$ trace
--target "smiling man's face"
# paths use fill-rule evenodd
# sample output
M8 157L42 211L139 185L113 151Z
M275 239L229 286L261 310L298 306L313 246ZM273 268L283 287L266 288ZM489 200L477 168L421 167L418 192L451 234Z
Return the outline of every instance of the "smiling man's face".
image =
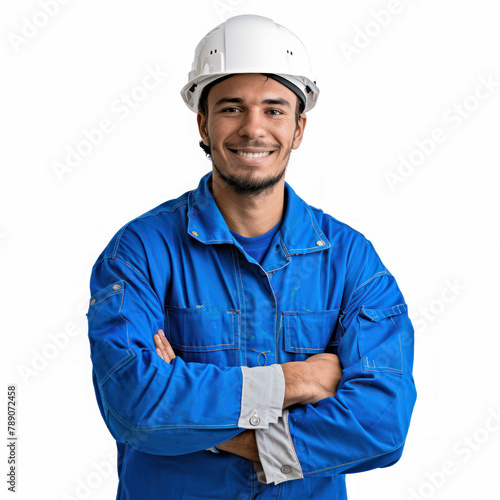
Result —
M292 148L297 149L301 143L306 122L306 115L302 114L296 119L297 96L290 90L279 82L260 74L240 74L229 78L215 85L209 92L207 102L208 116L198 112L198 124L202 141L210 147L215 176L219 176L239 194L256 194L272 188L283 178Z

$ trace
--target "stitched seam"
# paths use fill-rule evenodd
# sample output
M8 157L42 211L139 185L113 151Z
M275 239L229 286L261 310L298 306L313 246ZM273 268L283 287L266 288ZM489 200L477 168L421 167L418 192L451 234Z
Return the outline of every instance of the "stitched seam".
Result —
M207 351L203 350L198 352L211 352L225 350L230 350L229 348L238 349L232 344L218 344L205 346L203 345L190 345L186 346L186 345L179 344L171 340L171 345L179 348L187 352L196 352L198 351L191 351L191 349L206 349L214 347L220 347L220 349L212 349L211 351ZM234 336L234 329L233 331L233 338Z
M127 441L125 444L124 455L124 460L122 464L122 468L119 480L120 485L121 489L120 498L119 500L123 500L123 497L125 493L125 488L126 490L123 480L125 475L126 469L128 462L128 449L129 445Z
M178 342L173 341L171 338L169 311L169 309L166 310L167 313L168 339L172 346L174 346L184 350L187 352L195 352L197 351L191 351L191 349L203 349L197 352L210 352L211 351L205 351L205 349L216 347L220 347L225 348L232 347L236 349L235 345L234 332L234 316L238 315L238 311L226 311L226 314L231 314L232 326L232 343L226 343L206 345L184 345ZM224 350L225 349L212 349L211 352Z
M118 313L121 320L125 323L126 329L127 343L128 349L132 352L128 352L107 371L102 380L103 381L99 381L101 386L105 384L110 377L117 371L127 364L135 355L133 351L130 347L128 329L128 323L125 319L121 313L122 308L124 300L124 290L122 293L122 298Z
M366 371L383 373L384 372L401 374L402 370L396 368L390 367L374 367L374 368L369 366L369 362L367 357L365 357L366 363L366 365L363 363L365 370Z
M313 229L320 239L322 237L323 233L318 233L315 226L314 222L313 215L310 210L308 206L301 200L303 205L306 209L309 215L311 220L311 224L313 228Z
M282 248L284 249L285 256L287 260L290 258L290 255L287 248L284 240L282 236L281 232L279 233L279 237L281 244Z
M358 290L364 286L373 279L377 277L382 275L386 275L390 276L388 272L386 271L380 271L371 277L362 284L359 287L354 290L353 294L357 292Z
M404 440L403 443L388 452L383 453L376 455L375 455L362 459L351 462L349 462L326 468L304 473L304 475L311 475L329 470L330 470L341 467L346 465L350 465L366 461L386 455L392 453L397 450L404 446Z
M365 431L369 433L384 417L389 410L394 404L394 403L397 399L401 391L403 383L403 379L401 376L398 386L397 392L391 401L391 403L387 406L385 410L379 417L376 422L375 422ZM404 443L405 442L403 438L403 445Z
M274 269L270 269L270 270L266 272L269 273L273 273L287 266L290 262L290 260L289 260L286 262L280 267Z
M169 429L174 428L216 428L237 428L237 426L233 424L225 424L215 425L205 424L173 425L165 425L148 427L140 426L135 426L122 419L112 407L108 405L108 409L119 423L128 428L135 431L148 432L153 432L159 430Z
M117 235L116 242L113 249L112 256L114 258L118 249L119 244L125 230L133 223L138 220L156 216L163 212L167 212L172 213L176 211L178 207L182 206L187 204L187 198L186 200L180 201L172 207L166 207L159 209L155 210L154 212L143 214L137 217L122 227Z
M407 306L405 303L401 303L389 308L383 309L375 309L365 308L363 305L362 308L366 311L372 311L376 314L373 317L368 314L367 315L372 319L380 318L376 311L382 312L383 311L389 311L389 313L384 316L383 319L386 319L403 313L407 311ZM393 313L391 312L394 310L398 310Z
M285 426L285 432L291 448L293 455L294 455L296 464L302 473L302 468L296 452L289 428L289 422L288 420L289 414L288 410L286 413L286 416L287 417L283 418Z
M301 353L305 353L313 351L318 351L323 352L325 348L302 347L296 347L292 345L290 334L291 329L290 326L290 316L300 316L296 311L295 314L285 314L285 310L283 313L283 317L286 318L286 323L288 342L288 348ZM330 345L330 341L329 343L326 345Z
M244 366L248 366L247 363L247 331L246 327L247 321L247 314L245 296L243 283L239 261L239 253L234 245L232 247L233 265L235 266L236 278L240 282L241 286L241 298L243 306L244 315L244 319L239 318L244 327L240 329L240 348L241 350L242 332L244 329L244 337L245 341L244 350L244 360L245 362Z
M127 354L125 355L110 368L108 370L100 381L99 377L96 372L97 379L100 386L104 386L109 379L112 375L130 362L135 356L134 352L130 349L127 349Z
M112 296L115 295L122 293L124 293L122 289L121 291L114 291L102 298L98 301L91 305L91 307L94 307L103 302ZM92 301L92 296L91 299Z
M159 298L156 292L151 286L151 285L147 279L146 279L142 273L133 266L126 262L121 259L114 257L106 257L106 259L110 259L118 261L122 263L134 271L137 275L148 287L156 298L160 306L160 310L165 314L164 307L162 302ZM122 279L126 284L126 280L122 278Z
M391 321L393 322L395 327L398 334L399 343L401 360L401 373L403 373L404 369L404 360L402 350L402 346L400 333L399 328L398 328L396 323L392 317L390 317Z
M233 240L220 240L218 239L206 240L192 236L196 239L201 242L206 243L225 243L234 244Z
M128 329L128 323L124 317L123 316L121 312L123 305L124 301L124 297L125 293L123 291L122 300L119 309L119 314L123 321L125 322L127 339L127 345L130 350L129 334Z

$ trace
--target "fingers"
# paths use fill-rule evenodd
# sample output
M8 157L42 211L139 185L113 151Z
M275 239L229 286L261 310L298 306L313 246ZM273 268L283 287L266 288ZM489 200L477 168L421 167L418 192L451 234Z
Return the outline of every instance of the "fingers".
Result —
M161 332L161 337L162 335L164 345L166 345L166 349L167 353L170 358L170 360L173 360L176 356L170 344L166 338L163 331L161 330L158 331Z
M153 337L153 339L157 354L162 358L165 362L170 363L176 356L173 350L165 336L163 331L160 328Z

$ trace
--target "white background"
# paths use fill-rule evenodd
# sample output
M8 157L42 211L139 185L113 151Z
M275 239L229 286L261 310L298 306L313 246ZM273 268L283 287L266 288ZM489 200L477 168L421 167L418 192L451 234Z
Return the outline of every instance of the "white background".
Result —
M500 420L500 398L498 394L498 294L498 191L500 103L500 3L496 0L367 0L330 2L285 0L131 1L69 0L45 19L40 1L2 2L0 18L1 92L0 268L1 272L2 392L5 402L8 383L18 385L18 499L111 499L116 496L115 445L100 416L93 393L85 313L88 305L90 268L105 245L124 223L162 202L195 187L211 166L197 145L196 117L183 103L178 92L185 83L196 43L213 27L234 14L253 13L269 16L298 35L308 48L321 92L317 107L310 112L304 143L292 156L286 179L302 198L367 235L404 292L416 329L415 378L419 395L403 458L393 467L347 477L350 500L498 499L499 422L494 423L492 413ZM58 175L53 165L65 163L69 148L76 148L90 131L107 118L113 127L79 164ZM142 93L138 88L150 67L164 73L155 89ZM401 156L419 164L406 170L392 190L386 172L397 174ZM416 141L429 141L437 127L444 139L419 155ZM133 92L142 99L133 109L116 108L123 95ZM3 479L7 470L7 447L0 455ZM6 435L6 407L3 403L1 434ZM480 79L493 81L488 93ZM391 18L376 13L391 7ZM460 105L467 117L457 118ZM2 498L8 484L2 479Z

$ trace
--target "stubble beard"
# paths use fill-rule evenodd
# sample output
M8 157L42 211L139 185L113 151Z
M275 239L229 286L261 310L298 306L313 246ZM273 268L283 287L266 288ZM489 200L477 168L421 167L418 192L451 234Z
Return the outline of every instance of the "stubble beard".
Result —
M235 175L227 175L222 172L214 161L212 148L210 146L212 163L218 175L227 185L231 187L236 194L240 195L253 196L262 194L266 195L271 193L273 189L281 180L284 176L289 162L292 149L291 146L287 154L286 163L283 169L276 176L269 176L263 179L245 179Z

